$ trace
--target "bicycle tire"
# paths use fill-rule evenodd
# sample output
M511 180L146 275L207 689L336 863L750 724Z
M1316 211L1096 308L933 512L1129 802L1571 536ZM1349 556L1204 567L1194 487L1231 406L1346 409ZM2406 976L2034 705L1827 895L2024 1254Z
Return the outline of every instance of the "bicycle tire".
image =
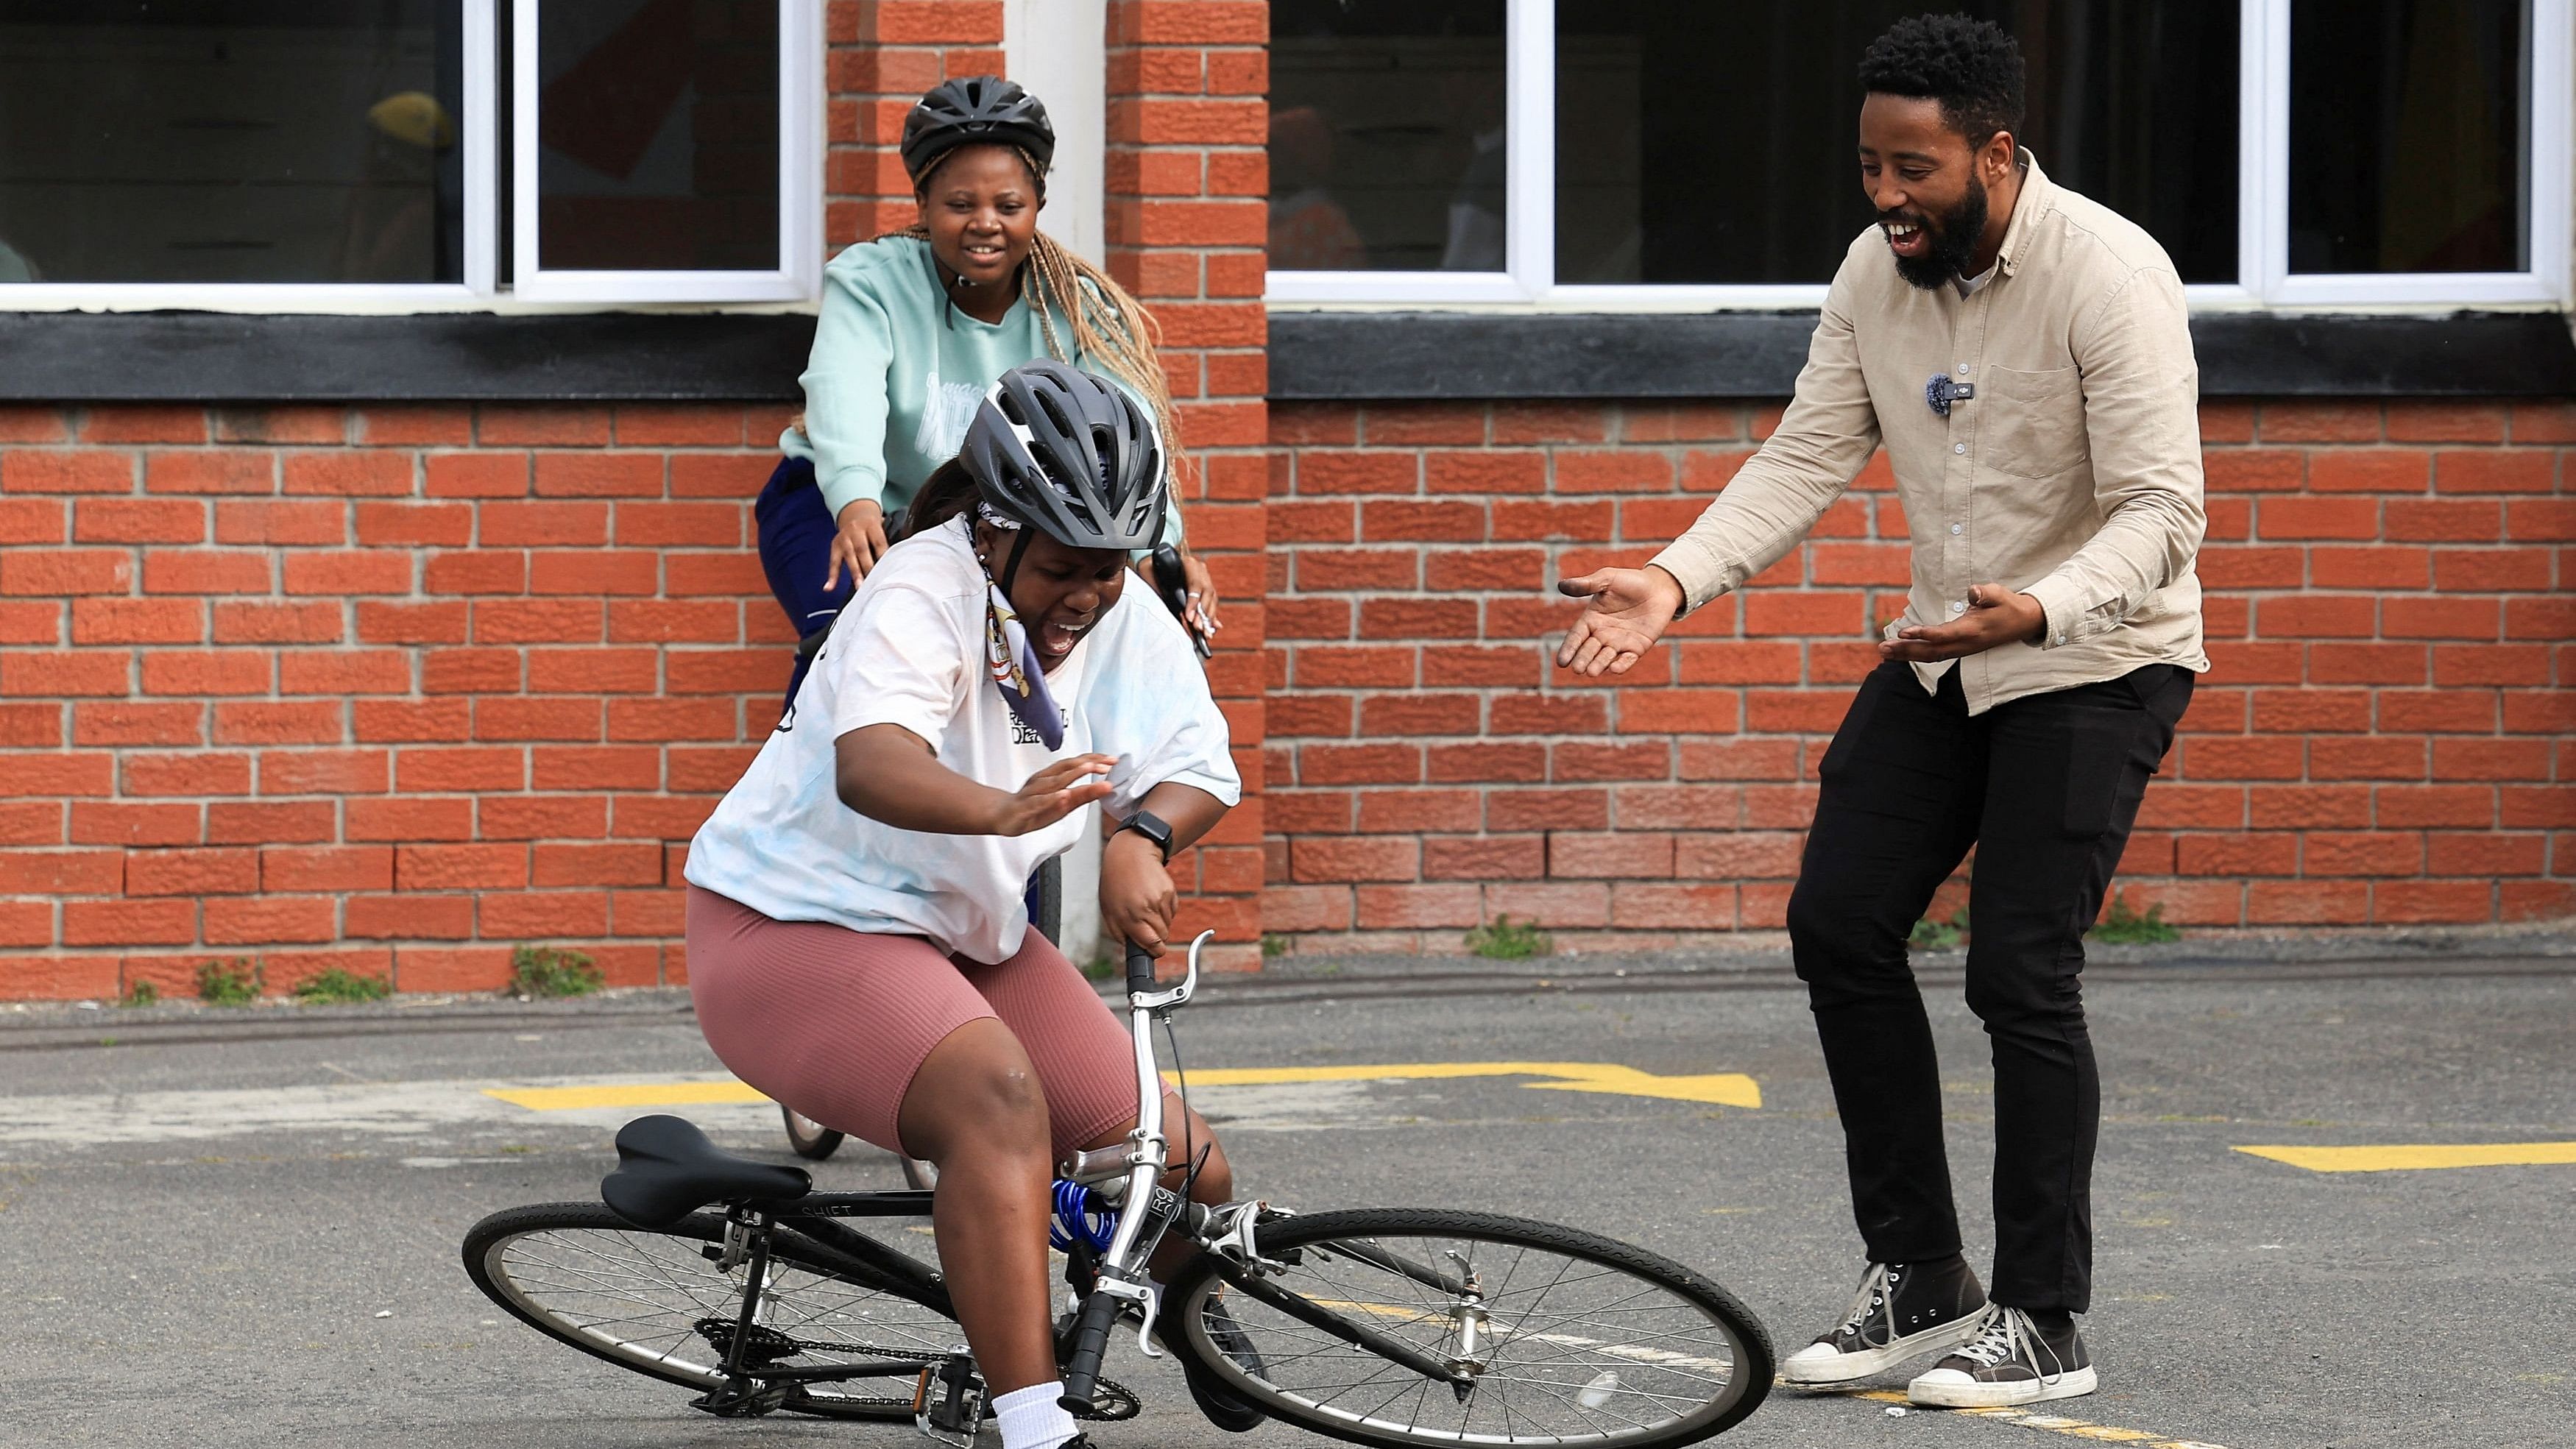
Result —
M792 1150L801 1158L818 1161L830 1158L844 1142L845 1134L809 1118L782 1104L780 1108L786 1135Z
M1468 1396L1279 1310L1229 1282L1217 1261L1203 1254L1176 1274L1164 1314L1182 1348L1237 1394L1285 1424L1381 1449L1428 1446L1544 1444L1592 1449L1666 1449L1702 1441L1738 1423L1760 1405L1774 1380L1774 1351L1768 1332L1748 1309L1714 1281L1657 1255L1582 1230L1491 1214L1448 1210L1362 1209L1282 1216L1257 1228L1258 1252L1293 1266L1268 1282L1343 1320L1385 1332L1446 1363L1457 1357L1461 1295L1452 1290L1445 1307L1421 1279L1334 1248L1345 1242L1419 1268L1463 1247L1488 1309L1486 1363ZM1208 1306L1222 1300L1227 1316L1212 1331L1238 1334L1232 1351L1213 1341ZM1232 1355L1248 1347L1260 1356L1258 1373ZM1506 1383L1529 1384L1538 1392L1516 1400ZM1552 1310L1547 1299L1562 1288L1569 1293ZM1545 1276L1547 1256L1566 1265ZM1706 1346L1690 1341L1686 1330L1706 1334Z
M600 1204L560 1203L520 1207L492 1214L471 1228L463 1243L464 1269L477 1287L520 1321L585 1353L649 1377L704 1391L723 1385L721 1348L741 1305L743 1281L719 1271L698 1249L722 1244L726 1222L720 1213L698 1212L663 1230L638 1229ZM883 1278L807 1239L783 1233L772 1237L771 1263L784 1266L775 1302L799 1293L797 1330L842 1335L854 1348L842 1357L905 1358L918 1354L926 1366L942 1361L963 1336L942 1305L895 1290ZM781 1411L829 1418L911 1423L913 1380L895 1377L803 1386L790 1393ZM585 1295L642 1308L647 1289L688 1298L652 1334L599 1332L600 1323L634 1324L654 1315L632 1313L586 1326L554 1303ZM569 1254L592 1253L613 1266L569 1269L526 1248L533 1241ZM611 1245L621 1242L648 1268L626 1285L616 1280ZM556 1268L588 1284L569 1288L537 1277L529 1265ZM799 1349L772 1360L828 1362L832 1356Z

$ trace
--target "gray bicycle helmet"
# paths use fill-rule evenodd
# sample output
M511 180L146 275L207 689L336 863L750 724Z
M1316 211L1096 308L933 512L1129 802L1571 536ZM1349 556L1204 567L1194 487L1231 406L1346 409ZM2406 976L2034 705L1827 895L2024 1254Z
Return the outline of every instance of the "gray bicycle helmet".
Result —
M906 116L899 153L911 180L918 186L940 159L959 146L983 143L1011 145L1028 152L1042 175L1051 164L1056 137L1043 105L1014 82L994 76L950 78L926 93Z
M995 381L970 424L959 456L986 507L1022 526L1012 565L1035 530L1078 549L1149 550L1160 541L1166 522L1166 467L1155 424L1143 407L1109 381L1053 360L1037 360L1012 369Z

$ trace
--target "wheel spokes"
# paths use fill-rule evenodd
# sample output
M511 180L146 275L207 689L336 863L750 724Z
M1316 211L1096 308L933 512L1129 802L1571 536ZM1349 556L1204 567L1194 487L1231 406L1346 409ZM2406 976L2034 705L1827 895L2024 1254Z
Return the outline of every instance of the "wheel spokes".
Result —
M747 1285L742 1269L720 1271L696 1238L626 1230L566 1227L535 1230L502 1240L486 1255L495 1279L516 1305L615 1357L716 1384ZM820 1367L852 1360L944 1356L958 1340L956 1324L925 1306L864 1287L792 1260L772 1258L755 1330L772 1366ZM886 1398L889 1386L880 1380L807 1385L810 1397L839 1400Z
M1700 1304L1629 1270L1561 1249L1504 1240L1433 1236L1353 1239L1366 1252L1334 1252L1332 1241L1306 1244L1276 1286L1465 1372L1474 1382L1468 1395L1234 1291L1221 1297L1231 1325L1208 1315L1214 1291L1197 1306L1208 1336L1231 1327L1261 1359L1258 1383L1327 1417L1429 1442L1614 1444L1664 1432L1733 1395L1740 1358L1729 1328ZM1473 1291L1445 1291L1424 1279L1454 1276Z

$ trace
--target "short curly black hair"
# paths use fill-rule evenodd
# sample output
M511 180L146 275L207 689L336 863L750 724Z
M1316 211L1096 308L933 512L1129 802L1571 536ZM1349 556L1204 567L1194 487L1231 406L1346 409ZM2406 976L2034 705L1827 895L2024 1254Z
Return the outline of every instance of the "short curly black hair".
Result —
M1956 13L1918 16L1898 21L1866 49L1858 70L1864 91L1938 101L1944 122L1978 148L2002 130L2019 135L2024 112L2025 66L2016 40L1992 22Z

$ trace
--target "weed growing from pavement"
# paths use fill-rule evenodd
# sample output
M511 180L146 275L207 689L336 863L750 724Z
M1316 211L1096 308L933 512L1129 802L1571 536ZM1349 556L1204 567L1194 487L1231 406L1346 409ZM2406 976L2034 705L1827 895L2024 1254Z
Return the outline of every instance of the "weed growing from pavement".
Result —
M1492 922L1466 932L1465 945L1468 951L1478 956L1495 959L1521 959L1552 954L1554 941L1533 919L1515 924L1507 913L1499 916Z
M1966 937L1969 921L1967 910L1963 908L1951 914L1946 923L1927 919L1918 920L1909 936L1908 945L1916 951L1946 951L1958 949Z
M1260 939L1261 954L1265 959L1286 955L1290 948L1290 942L1287 936L1277 933L1264 933Z
M2106 917L2092 928L2090 933L2096 940L2117 944L2151 944L2181 940L2182 933L2178 927L2162 918L2161 903L2151 903L2143 915L2135 911L2124 894L2115 898Z
M381 978L362 975L334 966L296 984L292 994L300 1001L316 1004L340 1004L370 1002L383 999L390 995L390 983Z
M125 996L120 999L119 1004L128 1007L147 1007L157 1004L161 998L158 988L149 980L139 980L134 983Z
M561 948L520 945L512 951L512 976L503 993L523 999L542 997L562 998L586 995L604 986L604 975L585 953Z
M1083 973L1089 980L1100 981L1111 979L1121 969L1107 954L1095 956L1081 966Z
M260 994L262 974L249 958L232 958L228 960L204 962L197 969L196 976L199 998L208 1004L218 1006L242 1006L254 1002Z

